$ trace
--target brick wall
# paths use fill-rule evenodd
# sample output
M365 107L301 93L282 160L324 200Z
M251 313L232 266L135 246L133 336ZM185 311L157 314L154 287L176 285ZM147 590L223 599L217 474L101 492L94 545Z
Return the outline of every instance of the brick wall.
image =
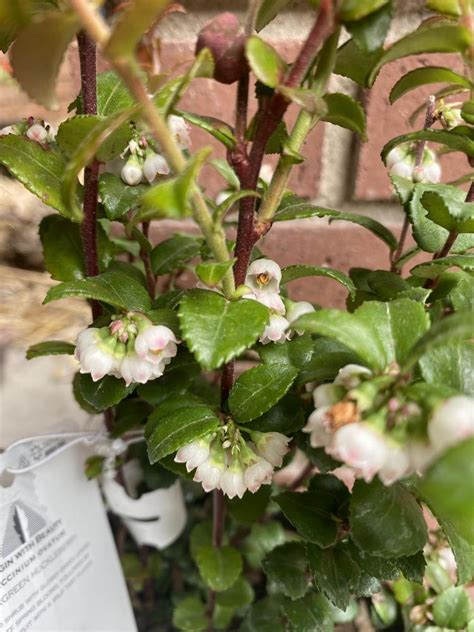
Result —
M385 67L370 94L366 94L348 80L338 77L333 80L330 90L347 92L365 103L368 119L369 143L362 144L348 131L328 124L318 126L309 137L303 152L308 161L294 169L291 185L296 192L326 207L342 209L373 216L398 233L403 215L393 199L387 174L379 158L380 149L389 138L409 129L407 118L428 94L427 90L405 95L394 107L388 104L387 91L403 73L420 64L442 63L455 68L458 62L454 57L430 56L425 55L417 59L409 58ZM262 250L282 263L310 263L337 267L345 271L354 266L387 268L388 254L386 246L361 228L343 222L329 226L325 220L303 220L274 227L262 244ZM245 3L236 1L189 0L183 3L189 13L168 16L161 25L163 42L162 59L164 68L174 67L192 58L196 34L202 24L221 9L242 13ZM59 85L61 109L56 113L47 112L32 103L14 86L0 86L1 125L29 115L42 116L54 123L64 116L67 105L74 97L78 87L77 52L72 45L61 69ZM4 180L0 184L0 254L15 243L15 237L31 216L36 221L46 210L28 194L21 193L16 185ZM311 15L304 2L296 2L291 11L283 14L261 33L278 48L283 57L291 61L311 23ZM233 121L235 86L225 86L201 79L195 81L182 103L184 109ZM290 285L290 294L299 299L306 295L325 306L343 304L345 292L335 283L324 279L309 279ZM400 0L389 40L393 41L418 25L422 17L420 0ZM444 182L463 175L469 168L448 156L443 158ZM23 237L20 250L27 259L37 263L39 257L37 239L32 231L26 243ZM160 238L177 229L187 229L191 223L161 222L154 227L155 238ZM215 194L223 184L211 169L204 172L203 182L208 193ZM198 129L192 133L195 148L204 143L209 144L209 138ZM214 156L224 156L222 148L215 143ZM294 120L294 112L289 110L288 123ZM275 158L271 156L265 160L272 164Z

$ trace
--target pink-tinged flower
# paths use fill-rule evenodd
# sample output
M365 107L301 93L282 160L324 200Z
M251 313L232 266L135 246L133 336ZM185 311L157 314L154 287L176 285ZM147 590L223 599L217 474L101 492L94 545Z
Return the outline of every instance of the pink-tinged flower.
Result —
M136 154L132 154L128 159L123 167L121 171L121 177L124 182L130 186L136 186L142 181L143 175L142 167L141 162L139 158Z
M411 159L404 159L393 166L390 170L390 174L396 176L402 177L408 179L412 179L413 175L414 165L414 161Z
M283 301L280 296L277 292L269 292L267 293L262 293L257 296L253 294L249 295L244 295L243 299L244 298L253 298L270 309L271 311L281 315L285 315L285 306Z
M163 373L160 366L155 368L153 364L131 352L129 352L123 359L120 365L120 373L128 387L132 383L139 383L144 384L149 381L152 377L160 377Z
M291 325L297 321L302 315L316 311L311 303L304 301L299 302L290 302L285 315ZM298 335L302 335L304 333L302 330L294 329L294 330Z
M173 115L168 116L168 125L172 133L175 137L181 149L188 149L191 147L190 126L186 122L184 118L179 116Z
M289 334L288 332L289 324L285 317L281 316L282 315L272 313L270 315L269 322L259 340L262 344L266 344L270 342L282 343L289 339Z
M283 458L289 451L288 445L291 439L279 432L271 432L263 433L255 431L250 434L255 444L257 453L275 467L281 467L283 462Z
M143 359L154 365L162 364L164 365L168 363L170 359L176 356L178 342L172 330L165 326L159 325L151 325L142 329L138 334L135 340L135 351L139 358Z
M341 388L336 385L331 383L327 384L322 384L316 387L313 391L313 399L315 408L325 407L329 407L338 402L341 398Z
M48 132L46 128L42 125L38 123L35 123L28 128L26 132L26 135L29 139L42 144L48 141Z
M184 446L178 450L175 456L174 461L178 463L186 463L186 470L189 472L198 467L207 460L210 454L210 444L212 435L208 435L202 439L198 439Z
M310 445L314 448L330 446L333 434L330 429L329 424L329 419L327 415L330 406L323 406L312 412L308 418L306 426L302 430L306 433L310 433Z
M143 174L148 182L151 184L155 179L158 174L163 175L168 175L170 172L170 168L165 158L165 157L150 150L147 150L146 157L143 166Z
M246 278L245 285L254 293L258 300L262 294L269 294L279 293L279 286L281 279L281 269L277 263L268 259L258 259L249 266Z
M442 172L440 164L436 161L432 162L421 166L414 169L413 176L414 181L421 183L439 183L441 179Z
M436 409L428 424L428 436L435 450L439 453L456 444L464 440L474 436L474 398L462 395L449 398Z
M351 492L355 482L355 477L356 479L355 473L353 469L347 466L341 466L331 471L331 473L338 478L347 488Z
M256 461L244 470L244 481L247 488L250 492L255 493L259 489L262 484L271 484L273 473L273 467L265 458L256 457Z
M220 480L220 487L223 493L231 499L236 496L242 498L247 488L244 479L244 472L239 460L236 458L232 457L231 462L225 470Z
M411 469L410 457L404 447L387 445L387 457L385 463L378 473L380 479L384 485L389 486L408 475Z
M334 384L343 386L349 390L356 388L360 385L364 378L369 378L373 375L370 370L363 366L355 364L349 364L340 369L334 381Z
M93 381L98 381L106 375L117 370L119 365L120 360L115 353L116 343L114 339L106 337L107 331L95 328L90 328L81 332L78 336L76 342L75 356L80 364L80 373L90 373Z
M411 155L410 144L401 144L391 150L386 157L385 162L386 165L389 169L401 161L403 161L407 156Z
M334 434L331 444L326 450L327 453L349 466L353 468L357 476L362 478L369 483L385 464L387 457L387 449L383 436L366 424L362 423L350 423L338 429Z
M14 135L18 135L21 133L18 125L9 125L0 129L0 136L4 136L12 134Z

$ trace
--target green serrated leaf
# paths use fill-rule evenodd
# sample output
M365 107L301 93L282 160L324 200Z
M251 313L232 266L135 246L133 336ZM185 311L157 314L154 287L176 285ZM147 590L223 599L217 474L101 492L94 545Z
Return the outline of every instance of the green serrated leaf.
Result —
M257 492L244 495L241 499L237 497L230 499L226 498L226 505L232 518L238 522L252 525L265 511L270 500L271 490L270 486L264 485Z
M360 570L357 565L351 558L349 553L343 545L323 549L313 543L307 545L309 563L313 575L315 586L337 607L344 610L348 607L351 594L351 587L357 584L360 574Z
M50 355L74 355L75 345L62 341L51 340L31 345L26 352L26 359L29 360L39 357Z
M248 428L262 432L279 432L286 435L295 433L305 425L306 421L306 417L300 400L298 396L290 392L285 395L280 401L266 412L249 423Z
M238 377L229 395L229 407L235 419L242 424L259 417L271 408L287 393L298 373L297 368L287 365L278 366L274 364L264 364L250 369Z
M72 215L70 208L63 201L61 197L61 182L66 165L66 161L60 152L51 148L45 148L36 142L20 136L8 135L0 138L0 164L4 165L12 175L22 183L29 191L35 195L45 204L53 208L65 217L71 219Z
M145 312L151 309L151 300L145 288L138 282L127 274L116 271L109 271L99 275L79 280L62 283L50 289L44 300L44 304L63 298L74 296L101 301L125 311L138 311Z
M451 341L428 350L419 360L419 364L422 376L428 383L435 384L444 384L451 387L457 391L462 392L468 395L474 396L474 374L472 370L474 366L474 344L470 341Z
M458 233L470 233L474 232L474 204L455 200L450 197L445 197L434 191L426 191L421 198L421 203L427 211L427 217L433 222L449 231L455 231Z
M304 200L295 196L287 196L283 201L274 218L275 221L284 221L296 219L303 219L313 217L328 217L330 221L342 220L352 222L360 225L369 230L388 245L391 250L395 250L397 246L397 241L393 234L381 224L371 218L353 213L342 212L313 205Z
M328 338L321 337L313 342L313 352L310 358L301 367L297 382L300 385L310 382L322 382L334 380L339 370L348 364L360 364L361 361L358 355L353 353L349 348L335 340Z
M333 93L324 95L324 99L327 109L327 113L322 116L322 120L345 128L357 133L361 136L362 140L367 140L365 115L364 111L359 103L349 96L342 93Z
M202 243L202 238L194 235L182 234L175 234L170 238L161 242L154 248L150 254L151 263L154 274L159 275L167 274L183 267L183 265L199 254Z
M198 549L196 556L196 560L201 576L207 585L213 590L220 592L228 589L235 583L242 571L242 559L240 553L234 548L230 546L226 546L219 548L211 546L204 546Z
M292 599L299 599L305 594L308 588L308 580L306 576L307 566L306 550L304 544L297 542L288 542L274 549L266 557L263 562L263 570L272 584L272 588L277 591Z
M250 66L259 81L268 87L275 88L280 84L286 71L286 65L275 49L270 45L257 36L251 36L246 43L246 56Z
M283 603L282 607L288 620L290 628L290 632L332 632L334 629L334 623L331 605L323 595L310 592L300 599L294 600L285 599Z
M58 109L58 103L55 91L55 84L59 68L69 43L79 28L79 22L75 13L69 12L50 11L39 16L37 20L31 22L21 30L12 47L10 58L14 76L24 91L34 100L48 109Z
M209 370L217 368L230 360L255 343L258 338L262 334L268 319L268 310L258 302L245 299L229 302L216 292L195 289L188 292L181 301L178 313L183 337L189 348L203 367Z
M273 596L267 596L252 605L245 618L239 632L273 632L286 630L286 626L280 600Z
M87 403L97 411L102 411L116 405L133 391L136 386L133 384L127 387L122 379L118 379L112 376L108 375L95 383L89 374L78 374L78 388L81 395Z
M437 83L447 83L455 85L459 85L467 88L471 88L471 83L467 78L452 70L447 68L434 66L430 66L415 69L402 76L393 87L389 96L390 103L393 103L410 91L415 89L422 85Z
M183 446L217 429L219 425L219 419L209 407L183 401L183 407L170 409L160 406L150 415L147 427L147 443L150 462L154 463L176 451ZM148 425L151 425L152 430L148 432Z
M132 107L134 103L133 98L128 90L122 82L118 75L112 70L100 72L97 76L97 114L106 117L125 109Z
M282 11L289 4L291 0L263 0L260 5L258 11L255 23L255 28L257 32L261 30L275 18L281 10Z
M450 131L442 130L431 130L427 129L403 134L392 139L384 145L381 154L382 160L385 162L386 157L393 148L403 143L419 141L428 141L436 144L440 144L453 150L462 152L469 156L474 156L474 140L469 136L459 133L454 130Z
M410 270L410 274L424 278L436 278L452 267L457 267L469 271L474 271L474 255L465 254L467 255L452 255L419 264Z
M420 507L412 494L401 485L397 483L389 487L384 486L380 481L375 480L368 484L361 481L356 481L351 498L351 534L354 541L361 550L370 555L390 558L394 558L414 555L423 548L427 539L427 527Z
M282 269L282 276L281 283L285 284L297 279L312 276L324 276L336 280L347 288L351 294L354 294L356 289L351 279L345 274L332 268L299 264L288 266Z
M216 598L216 603L222 607L235 609L247 607L254 600L254 592L252 587L248 581L242 577L239 577L233 585L223 592L219 592Z
M42 219L39 230L43 251L44 265L54 280L69 281L80 279L85 276L85 268L82 244L79 226L58 215L51 215Z
M117 220L128 212L136 209L139 205L139 200L148 188L146 185L128 186L118 177L110 173L105 173L100 176L99 185L99 191L102 203L104 206L107 217L112 221Z
M69 157L73 156L81 142L100 124L106 120L105 118L97 115L77 115L62 122L58 129L56 140L58 146L65 155ZM102 162L107 162L115 158L121 154L128 144L132 137L132 128L127 124L123 124L111 134L103 144L98 149L96 155L97 159Z

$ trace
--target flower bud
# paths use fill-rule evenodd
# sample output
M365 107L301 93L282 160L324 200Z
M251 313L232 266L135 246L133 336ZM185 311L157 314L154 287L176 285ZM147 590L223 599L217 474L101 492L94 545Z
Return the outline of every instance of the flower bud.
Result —
M204 48L210 48L215 64L214 77L219 83L231 84L239 80L248 70L248 65L245 56L245 36L241 33L239 21L233 13L225 12L215 17L204 25L199 34L196 47L196 54Z
M42 125L38 123L35 123L29 127L26 132L27 137L32 140L41 144L47 142L48 138L48 132L46 128Z
M121 177L123 181L127 184L131 186L136 186L142 181L143 173L140 160L136 154L132 154L123 167L121 171Z

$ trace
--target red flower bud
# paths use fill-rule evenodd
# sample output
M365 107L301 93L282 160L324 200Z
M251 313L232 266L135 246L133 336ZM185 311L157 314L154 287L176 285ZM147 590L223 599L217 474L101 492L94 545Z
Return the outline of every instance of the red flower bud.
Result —
M241 33L238 19L233 13L225 12L212 19L204 25L199 34L196 46L196 54L204 48L210 48L215 64L214 78L220 83L229 84L236 82L249 70L245 56L245 35Z

